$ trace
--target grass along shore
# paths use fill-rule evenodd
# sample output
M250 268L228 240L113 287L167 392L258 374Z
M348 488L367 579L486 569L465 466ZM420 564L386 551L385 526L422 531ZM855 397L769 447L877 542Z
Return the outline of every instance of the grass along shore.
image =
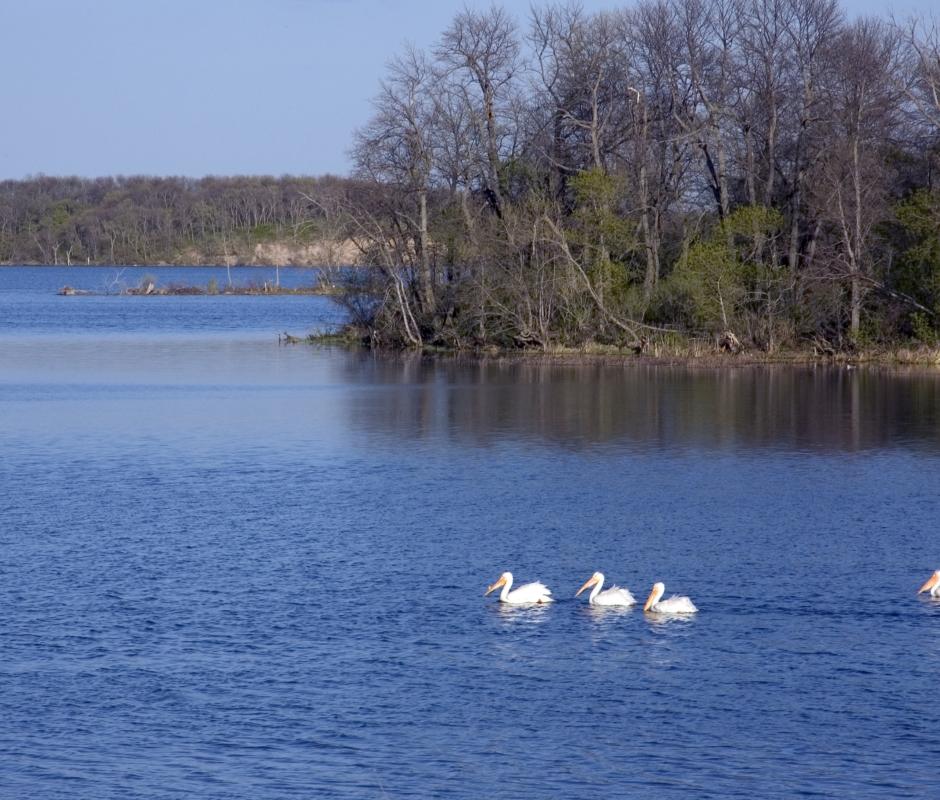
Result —
M383 348L371 348L367 337L352 329L301 336L285 336L282 342L292 344L328 345L390 353L412 352L432 358L445 358L573 365L589 363L716 367L735 367L773 365L896 366L912 366L940 368L940 347L913 342L873 346L837 351L811 344L803 348L778 348L771 352L753 348L730 349L722 344L721 338L690 337L677 334L651 338L642 349L595 343L579 348L557 347L547 349L490 347L484 348L455 348L432 346L411 351Z

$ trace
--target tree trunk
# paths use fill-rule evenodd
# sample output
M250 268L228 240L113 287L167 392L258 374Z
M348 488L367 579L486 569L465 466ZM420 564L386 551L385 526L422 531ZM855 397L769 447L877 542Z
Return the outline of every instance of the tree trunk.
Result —
M855 208L853 222L855 243L854 248L854 256L852 262L851 298L850 330L853 340L857 340L860 329L860 322L862 298L861 288L862 244L862 205L861 175L858 134L853 139L852 158L852 172Z
M420 278L423 310L428 314L432 313L434 309L434 291L428 246L428 223L427 192L423 188L419 193L419 220L418 243L420 266Z
M648 303L657 284L659 273L658 240L654 235L650 221L650 208L649 193L646 167L645 163L640 166L640 178L639 182L640 202L642 208L641 223L646 254L646 271L644 279L644 300Z
M503 200L499 180L499 156L495 114L495 103L492 88L488 85L483 86L485 122L485 130L487 139L486 146L489 171L487 186L490 196L490 201L497 216L502 217Z

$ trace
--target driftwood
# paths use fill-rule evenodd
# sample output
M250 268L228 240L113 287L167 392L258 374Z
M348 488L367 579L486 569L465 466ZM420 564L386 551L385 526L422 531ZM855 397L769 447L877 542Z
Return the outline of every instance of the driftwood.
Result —
M635 355L643 355L647 351L650 344L650 340L649 337L644 335L640 337L638 342L630 347Z
M829 342L817 335L813 340L813 353L818 356L820 355L828 357L833 357L836 353L836 348Z
M737 354L741 352L743 348L740 341L732 331L726 330L719 335L717 342L717 346L720 351L727 352L731 354Z

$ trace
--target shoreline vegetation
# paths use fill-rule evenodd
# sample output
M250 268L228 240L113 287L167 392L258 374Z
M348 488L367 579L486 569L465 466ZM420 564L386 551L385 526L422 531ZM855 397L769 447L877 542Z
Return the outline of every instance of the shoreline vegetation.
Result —
M430 351L580 353L610 350L654 357L709 358L722 351L767 361L793 358L934 362L940 339L940 168L940 29L928 19L850 18L835 0L640 0L618 9L592 14L575 5L534 6L522 24L500 7L459 12L429 50L407 49L391 62L374 102L374 115L355 135L351 152L357 184L317 201L337 236L352 241L371 270L335 274L331 283L351 322L350 337L374 348Z
M334 346L363 351L371 350L414 355L425 358L478 362L544 364L570 366L594 364L613 365L702 367L707 368L775 366L795 366L892 367L940 368L940 346L897 344L873 348L838 351L816 348L780 349L770 352L744 348L732 351L722 346L720 340L690 339L679 336L652 341L643 349L593 343L580 348L562 347L547 349L500 348L496 347L459 349L430 346L408 350L375 348L370 345L367 332L347 327L337 331L298 336L285 333L278 337L282 344L303 344L319 346Z
M460 349L452 347L427 345L412 351L424 357L479 361L537 363L563 365L586 364L618 364L717 367L776 365L800 366L818 364L852 367L864 365L891 366L940 366L940 348L910 342L865 349L854 348L837 351L822 341L801 349L778 349L771 351L746 348L730 330L713 337L694 337L678 331L643 337L639 345L629 346L589 342L580 347L528 348L508 348L495 346ZM145 274L137 286L117 285L115 290L97 291L79 289L66 285L56 293L61 296L276 296L280 295L335 296L338 290L333 282L322 278L310 286L285 287L269 282L219 286L217 279L212 279L204 286L189 284L158 285L154 277ZM337 330L303 336L283 332L277 335L280 344L330 345L358 349L383 349L372 340L372 330L347 323Z

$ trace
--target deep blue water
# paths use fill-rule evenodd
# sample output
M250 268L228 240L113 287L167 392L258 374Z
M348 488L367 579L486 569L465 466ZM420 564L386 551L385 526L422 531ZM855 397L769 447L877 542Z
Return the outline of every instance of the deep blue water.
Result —
M303 332L330 324L337 314L323 298L58 298L51 294L73 274L2 269L0 284L0 798L623 797L931 797L940 773L940 604L913 594L940 562L940 372L813 369L724 370L437 362L277 344L277 331ZM572 594L596 568L644 597L654 579L692 597L702 611L692 620L663 622L638 611L595 613ZM543 579L559 599L551 608L505 609L481 595L506 568L520 580Z

